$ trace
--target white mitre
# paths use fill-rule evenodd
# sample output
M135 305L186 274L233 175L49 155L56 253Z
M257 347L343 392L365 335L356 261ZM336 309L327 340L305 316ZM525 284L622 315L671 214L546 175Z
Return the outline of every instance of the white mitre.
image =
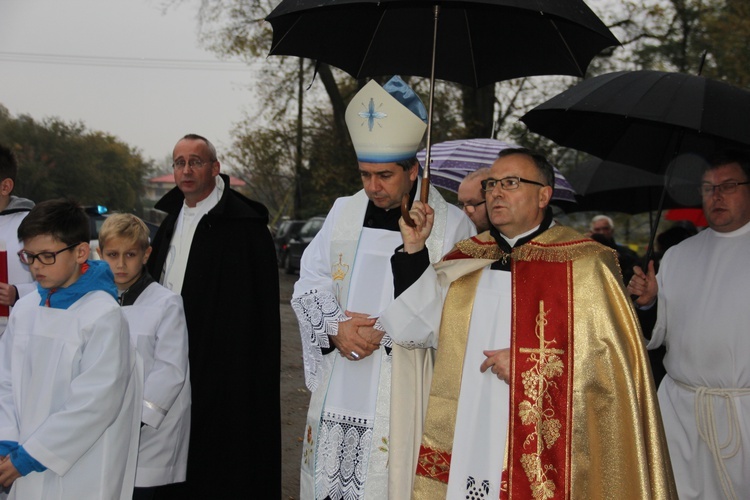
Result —
M425 107L414 91L399 76L395 76L382 87L372 79L359 91L348 105L345 117L357 158L360 162L373 163L390 163L414 158L427 128L426 122L427 114Z

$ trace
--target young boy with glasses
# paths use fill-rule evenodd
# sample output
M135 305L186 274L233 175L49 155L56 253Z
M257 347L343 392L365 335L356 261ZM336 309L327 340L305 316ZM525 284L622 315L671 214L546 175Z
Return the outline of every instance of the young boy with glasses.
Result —
M9 498L29 500L55 498L72 500L86 498L131 499L133 490L141 409L142 367L130 342L127 325L117 302L117 292L108 264L89 260L89 221L81 206L67 200L52 200L37 204L18 227L18 237L24 244L18 256L29 268L37 283L37 290L21 298L11 313L6 331L0 341L0 485L10 488Z
M186 476L190 423L190 386L188 366L188 337L182 298L153 280L144 267L151 253L148 228L142 220L131 214L113 214L106 218L99 232L99 247L97 251L101 259L108 263L113 274L123 312L129 324L130 336L144 363L144 381L139 452L133 500L145 500L153 498L158 486L184 481Z

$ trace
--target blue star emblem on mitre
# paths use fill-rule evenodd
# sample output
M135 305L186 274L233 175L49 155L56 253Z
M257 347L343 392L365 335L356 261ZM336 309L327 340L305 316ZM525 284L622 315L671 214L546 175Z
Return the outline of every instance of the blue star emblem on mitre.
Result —
M375 123L375 119L383 119L387 117L386 113L376 111L375 108L374 99L370 98L368 107L366 111L362 111L358 113L359 116L367 120L368 126L369 131L372 131Z

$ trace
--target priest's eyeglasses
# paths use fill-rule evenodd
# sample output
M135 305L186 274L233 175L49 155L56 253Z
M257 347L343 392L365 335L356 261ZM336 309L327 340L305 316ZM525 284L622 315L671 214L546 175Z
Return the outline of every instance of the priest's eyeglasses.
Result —
M205 165L210 165L214 160L205 161L196 158L192 158L187 161L183 159L174 161L172 164L172 168L175 170L184 170L187 166L192 170L200 169Z
M476 203L466 203L458 202L457 201L456 206L462 210L466 211L468 213L473 213L476 209L478 207L486 203L486 201L484 200Z
M715 190L722 194L732 194L736 191L738 186L750 184L750 181L741 182L735 181L729 181L718 184L702 183L699 189L703 197L707 197L712 196Z
M495 179L489 178L480 182L484 192L492 192L498 183L503 190L515 190L519 188L521 183L525 183L532 184L544 187L545 185L539 182L515 176L512 176L501 179Z
M42 252L35 254L28 252L24 250L20 250L17 254L21 262L26 265L31 265L35 260L39 260L40 263L46 265L51 265L55 264L57 255L68 250L70 250L81 243L75 243L55 252Z

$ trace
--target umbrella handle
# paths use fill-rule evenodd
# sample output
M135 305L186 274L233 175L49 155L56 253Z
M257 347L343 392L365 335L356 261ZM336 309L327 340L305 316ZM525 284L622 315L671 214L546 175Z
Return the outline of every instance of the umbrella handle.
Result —
M416 227L416 224L410 216L409 214L410 202L410 197L407 192L402 198L401 207L401 211L402 217L407 225L410 227ZM421 187L420 200L424 203L428 203L429 193L429 177L423 177Z

